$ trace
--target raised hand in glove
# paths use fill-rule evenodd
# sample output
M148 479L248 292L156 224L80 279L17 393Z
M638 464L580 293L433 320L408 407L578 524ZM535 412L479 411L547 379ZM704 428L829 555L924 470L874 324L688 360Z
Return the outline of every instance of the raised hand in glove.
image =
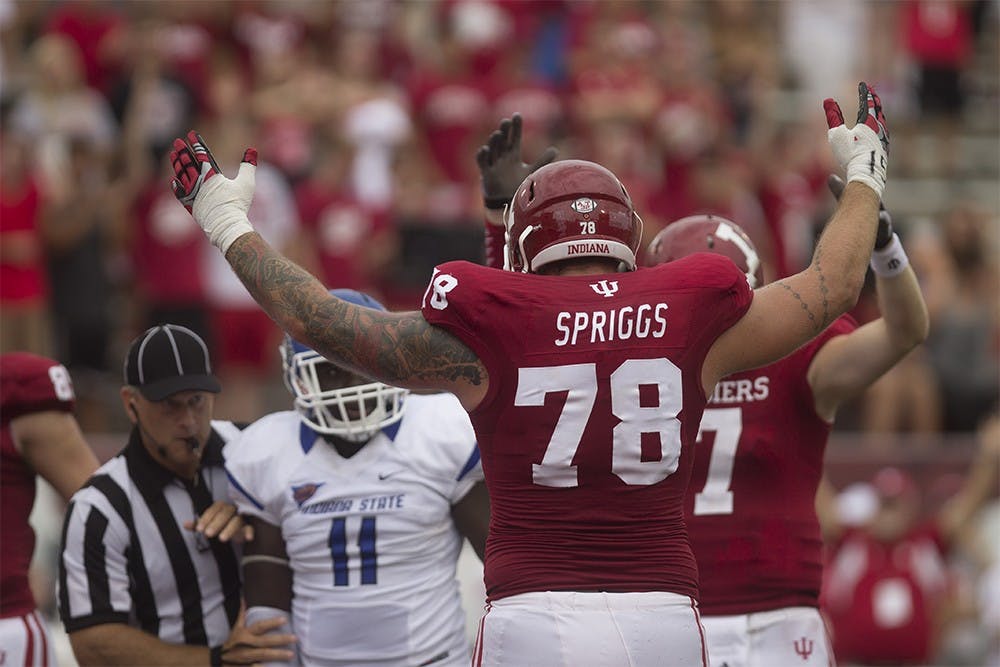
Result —
M521 152L522 119L519 113L514 113L510 119L503 119L498 129L491 134L486 145L480 146L475 157L480 171L484 203L487 209L498 210L507 205L526 176L552 161L557 155L557 148L550 146L544 151L540 158L530 165L522 162Z
M171 185L174 195L187 209L209 237L210 241L225 253L236 238L254 230L247 216L253 198L257 157L256 148L248 148L244 153L236 178L230 179L225 176L199 134L193 131L188 133L186 139L174 139L170 156L174 175Z
M841 168L846 169L846 182L859 181L870 186L881 199L885 187L889 145L889 134L883 113L881 102L875 91L862 81L859 85L859 106L856 124L850 129L846 128L842 111L835 100L827 98L823 104L828 124L828 139L836 159Z
M880 202L879 219L874 247L875 250L881 250L889 244L893 237L893 229L891 216L884 206L884 203ZM846 185L843 179L836 175L829 174L827 184L835 199L839 201Z

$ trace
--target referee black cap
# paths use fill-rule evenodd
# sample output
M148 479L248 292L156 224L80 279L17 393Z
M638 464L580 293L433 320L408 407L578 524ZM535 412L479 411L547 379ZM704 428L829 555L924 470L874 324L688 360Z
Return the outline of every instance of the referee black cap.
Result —
M132 342L124 364L123 374L125 384L136 387L148 401L160 401L179 391L198 390L216 393L221 392L221 385L212 372L208 349L205 343L194 331L179 325L165 324L150 328Z

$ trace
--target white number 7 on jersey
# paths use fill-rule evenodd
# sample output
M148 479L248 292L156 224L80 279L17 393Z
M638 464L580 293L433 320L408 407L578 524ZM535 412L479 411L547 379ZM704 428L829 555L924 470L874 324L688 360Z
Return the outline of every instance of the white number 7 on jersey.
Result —
M648 485L657 483L676 471L680 454L680 423L677 416L682 406L682 381L680 369L666 358L626 360L609 377L612 413L622 421L613 429L612 472L629 485ZM544 404L546 393L567 392L567 398L540 464L533 464L533 482L538 485L556 487L574 487L578 485L577 468L572 462L580 445L599 390L595 363L558 366L521 368L514 402L515 406L539 406ZM658 433L660 443L660 460L641 461L642 433ZM654 386L658 394L658 406L644 406L640 405L640 386Z
M742 430L742 413L740 407L733 408L712 408L704 411L698 435L698 446L704 446L702 442L705 432L715 432L715 438L709 462L706 482L702 490L695 495L693 515L709 515L732 514L734 494L730 488L733 472L734 461Z

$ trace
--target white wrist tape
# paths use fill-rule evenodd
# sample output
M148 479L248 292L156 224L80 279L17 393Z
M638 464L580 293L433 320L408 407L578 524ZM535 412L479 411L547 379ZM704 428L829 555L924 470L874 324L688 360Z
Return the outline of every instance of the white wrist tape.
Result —
M880 156L885 154L880 152L875 154L874 158L869 157L864 159L856 158L849 162L846 169L846 182L858 181L870 187L881 199L885 188L886 180L886 170L884 166L880 167L876 166L873 173L870 160L874 159L878 163Z
M192 215L208 236L210 241L225 254L233 242L239 237L254 230L247 216L253 197L255 181L255 166L245 162L240 165L239 175L234 179L229 179L221 174L216 175L203 183L192 207Z
M219 248L222 252L224 256L229 248L236 239L243 235L255 231L244 214L242 220L236 220L224 227L219 228L218 231L210 235L211 242Z
M910 263L897 234L894 233L889 243L882 249L873 251L870 263L871 268L876 275L883 278L892 277L902 273Z

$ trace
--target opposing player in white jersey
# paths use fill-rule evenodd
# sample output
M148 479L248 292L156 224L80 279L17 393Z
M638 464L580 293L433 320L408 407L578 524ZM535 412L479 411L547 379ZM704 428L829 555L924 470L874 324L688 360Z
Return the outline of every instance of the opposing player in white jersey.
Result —
M344 371L287 336L281 348L286 384L295 396L295 410L270 414L250 426L225 452L233 500L255 528L255 539L247 545L243 561L249 621L291 613L292 629L298 637L301 663L311 665L399 665L468 666L470 656L455 567L465 536L482 558L489 521L489 508L473 426L457 399L451 394L417 395ZM353 290L333 290L333 295L359 305L384 310L378 302Z

